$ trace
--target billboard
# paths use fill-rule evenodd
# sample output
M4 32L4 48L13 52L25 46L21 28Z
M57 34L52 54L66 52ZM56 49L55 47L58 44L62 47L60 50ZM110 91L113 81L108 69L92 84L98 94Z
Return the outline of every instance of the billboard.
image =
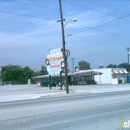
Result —
M58 48L56 49L52 49L50 50L50 54L48 54L46 59L45 62L47 66L47 70L50 76L51 75L59 74L60 72L64 67L64 63L63 52L62 48ZM70 54L70 51L68 50L64 51L66 52L66 56L67 58Z

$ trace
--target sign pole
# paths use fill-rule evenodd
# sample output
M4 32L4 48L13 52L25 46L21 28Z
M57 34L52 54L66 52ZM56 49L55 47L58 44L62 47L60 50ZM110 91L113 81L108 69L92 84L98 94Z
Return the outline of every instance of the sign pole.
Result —
M49 75L49 85L51 91L51 75Z
M61 91L62 89L62 71L60 71L60 75L61 87Z

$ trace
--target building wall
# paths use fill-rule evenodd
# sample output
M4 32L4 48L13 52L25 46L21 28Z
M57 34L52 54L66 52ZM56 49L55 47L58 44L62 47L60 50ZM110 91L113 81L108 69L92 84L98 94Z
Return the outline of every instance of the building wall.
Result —
M113 84L113 81L117 80L121 80L122 82L120 83L124 83L123 84L127 82L127 73L125 74L121 74L119 73L115 74L117 73L113 74L112 71L126 71L126 69L124 68L104 68L102 69L93 69L93 71L95 71L103 73L102 75L96 75L94 76L95 80L97 83L98 84Z
M112 84L112 77L111 68L106 68L102 69L93 69L93 71L101 72L103 74L101 75L96 75L94 76L95 80L97 83L98 84Z
M2 85L1 73L2 68L0 66L0 85Z
M114 74L113 73L112 78L116 78L121 79L123 83L127 83L127 74ZM126 71L126 69L124 68L115 68L111 70L118 71Z

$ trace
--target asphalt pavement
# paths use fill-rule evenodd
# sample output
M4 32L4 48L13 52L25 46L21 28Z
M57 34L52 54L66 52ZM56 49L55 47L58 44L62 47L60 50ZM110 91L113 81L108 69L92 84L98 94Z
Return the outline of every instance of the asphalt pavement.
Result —
M130 91L120 91L120 92L94 93L78 95L72 95L57 97L51 97L45 98L47 97L42 97L37 99L21 101L5 102L0 103L0 130L97 130L119 130L120 122L122 118L126 121L130 120Z

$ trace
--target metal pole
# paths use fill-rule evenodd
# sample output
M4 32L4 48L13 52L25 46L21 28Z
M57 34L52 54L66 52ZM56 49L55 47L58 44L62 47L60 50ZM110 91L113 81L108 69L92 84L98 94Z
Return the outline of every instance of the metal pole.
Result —
M129 49L128 51L128 67L129 65Z
M49 75L49 85L51 91L51 75Z
M62 71L60 71L60 79L61 85L60 83L61 87L61 91L62 89L62 84L63 86L62 79Z
M60 12L61 22L62 34L62 38L63 50L63 54L64 62L65 66L64 64L65 70L65 81L66 93L69 93L68 82L67 68L67 60L65 54L65 41L64 28L63 20L62 9L61 0L59 0Z
M128 71L130 71L129 68L129 49L128 52Z
M128 59L127 71L129 71L129 56L130 48L128 47L127 47Z

